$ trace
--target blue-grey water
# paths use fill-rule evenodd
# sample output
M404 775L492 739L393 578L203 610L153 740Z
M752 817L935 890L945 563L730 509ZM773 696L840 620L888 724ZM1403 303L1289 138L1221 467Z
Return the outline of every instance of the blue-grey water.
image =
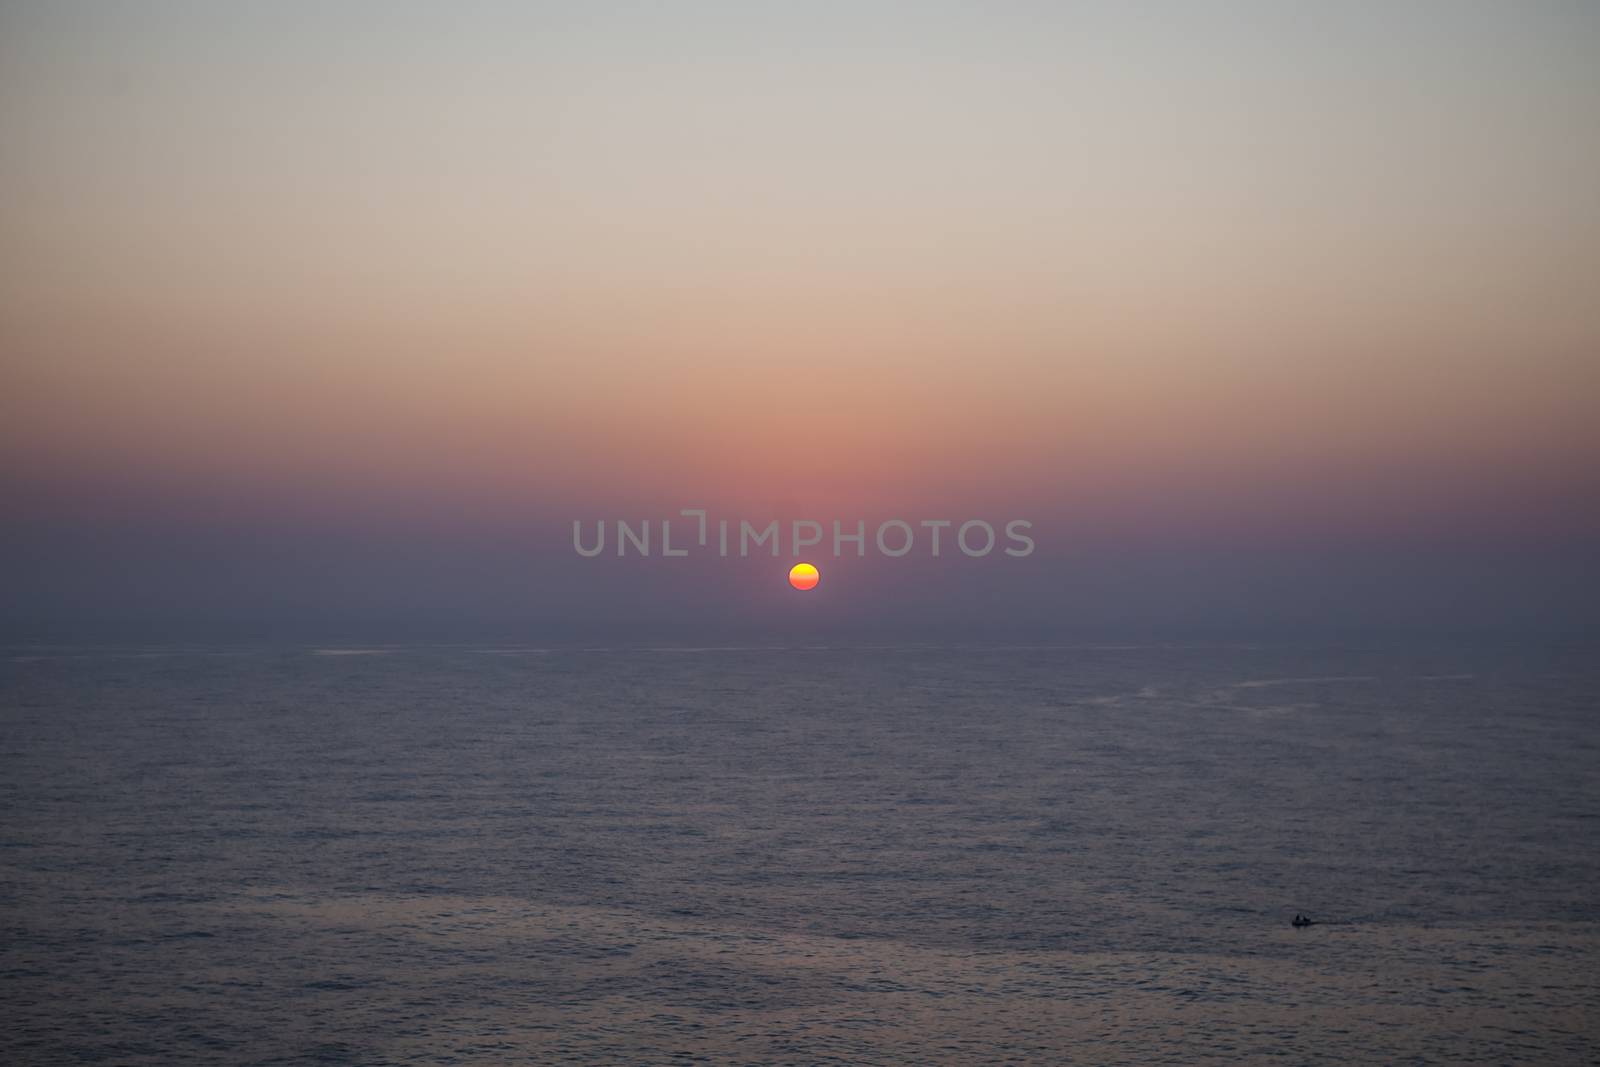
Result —
M1593 647L1474 644L1396 648L1275 645L545 650L508 646L351 649L11 648L0 659L0 1063L17 1064L1091 1063L1593 1063L1600 1055L1600 666ZM1325 923L1292 929L1297 910Z

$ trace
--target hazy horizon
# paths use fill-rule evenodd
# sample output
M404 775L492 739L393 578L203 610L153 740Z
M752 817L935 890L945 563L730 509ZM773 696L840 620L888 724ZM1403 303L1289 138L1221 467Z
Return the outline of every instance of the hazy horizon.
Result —
M1591 291L1600 270L1600 10L1576 3L1280 6L1266 3L1124 5L678 5L172 4L11 3L0 10L0 125L9 164L0 183L0 542L4 632L695 634L1181 632L1590 629L1600 622L1600 310ZM1029 518L1039 549L1027 559L827 559L815 593L788 590L785 560L581 560L569 542L573 519L661 519L690 506L748 519Z

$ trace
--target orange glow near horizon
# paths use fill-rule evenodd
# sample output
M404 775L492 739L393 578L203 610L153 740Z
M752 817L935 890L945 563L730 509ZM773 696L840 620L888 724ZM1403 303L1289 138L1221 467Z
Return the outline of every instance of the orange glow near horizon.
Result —
M480 27L430 7L361 31L294 1L250 13L233 6L159 6L82 18L59 5L23 5L0 36L0 107L17 165L0 208L9 266L0 311L0 496L40 520L133 515L393 530L400 518L486 530L560 529L570 516L668 515L698 503L750 518L1028 515L1079 545L1186 536L1331 542L1514 527L1577 541L1596 525L1600 317L1583 284L1600 258L1593 189L1600 162L1589 14L1498 9L1404 23L1349 4L1244 32L1211 14L1040 6L1004 19L959 6L905 20L898 6L853 5L836 29L810 9L665 19L619 7L570 21L545 5L518 5Z

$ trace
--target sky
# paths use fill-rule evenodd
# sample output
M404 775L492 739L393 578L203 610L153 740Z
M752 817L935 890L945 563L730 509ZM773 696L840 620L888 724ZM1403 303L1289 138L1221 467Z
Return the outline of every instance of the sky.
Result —
M1310 626L1552 629L1600 623L1600 196L1600 8L1584 3L661 3L6 3L0 7L0 480L0 625L22 636L115 626L130 632L449 634L492 631L551 640L718 632L906 637L934 629L1001 636L1140 629L1272 634ZM668 518L688 506L740 520L1029 519L1038 548L1027 558L824 559L817 591L789 590L784 560L578 558L571 521Z

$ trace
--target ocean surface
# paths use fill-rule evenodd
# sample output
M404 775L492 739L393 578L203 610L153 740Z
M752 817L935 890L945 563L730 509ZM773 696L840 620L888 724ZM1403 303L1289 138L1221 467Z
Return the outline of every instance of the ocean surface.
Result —
M332 648L10 647L0 651L0 1059L5 1064L724 1064L1209 1063L1579 1064L1600 1061L1600 656L1591 644L1417 644L1404 647L1267 644L1006 647L551 649L504 646ZM1295 930L1296 911L1323 922Z

